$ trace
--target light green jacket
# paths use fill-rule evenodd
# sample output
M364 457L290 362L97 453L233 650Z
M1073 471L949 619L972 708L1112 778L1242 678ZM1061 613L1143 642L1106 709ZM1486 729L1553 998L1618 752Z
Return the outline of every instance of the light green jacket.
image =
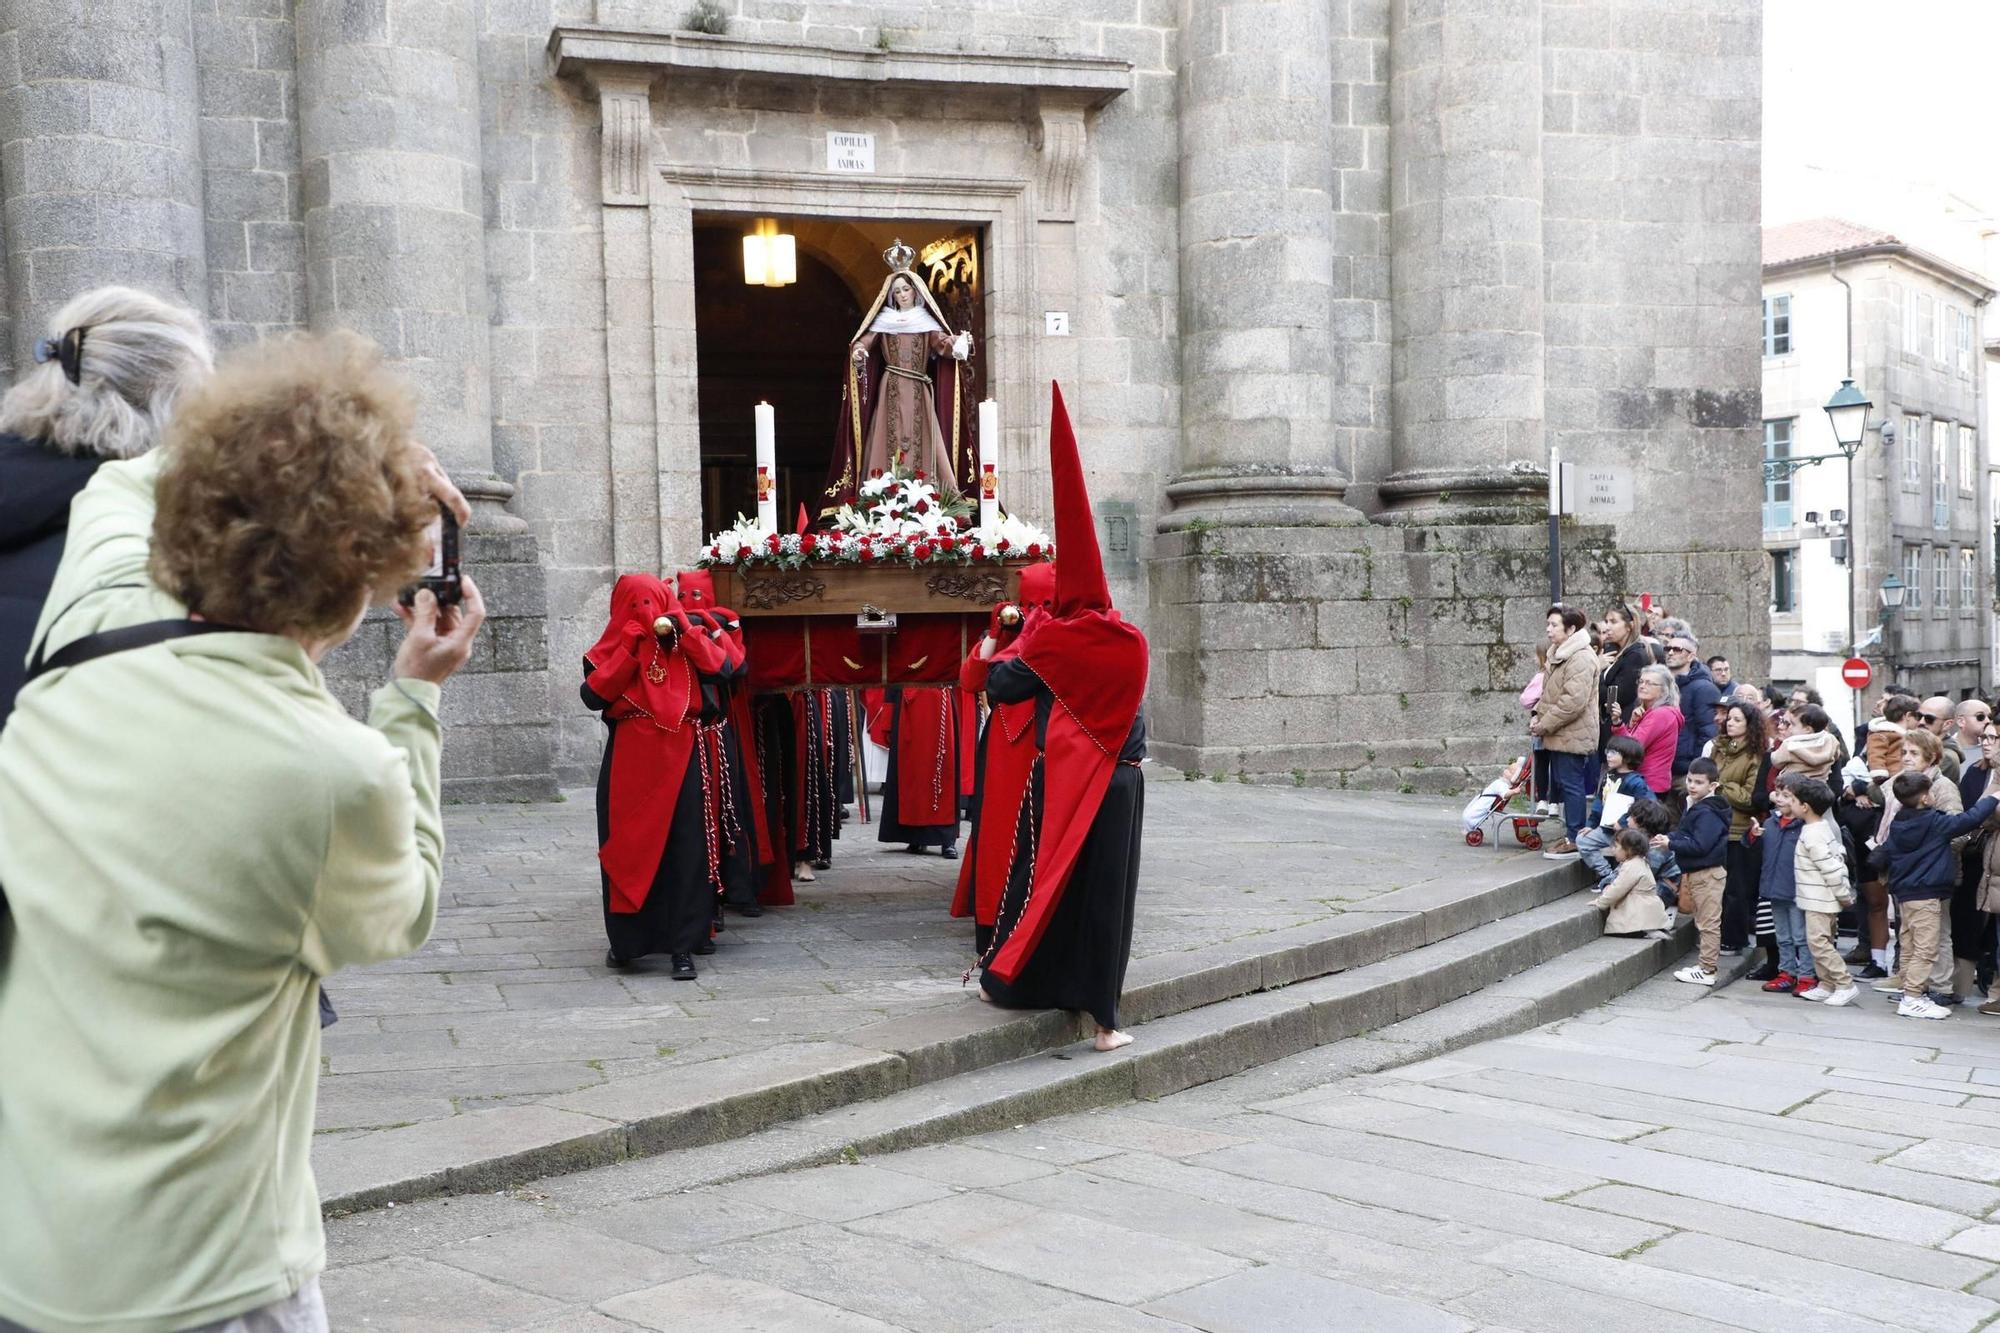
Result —
M38 1330L161 1331L206 1324L288 1296L324 1266L324 1242L310 1160L320 1051L318 980L342 967L408 955L425 941L435 918L442 854L436 685L403 679L375 693L368 726L346 716L296 642L262 634L216 633L108 656L28 685L0 737L0 875L13 915L0 930L0 1315ZM53 647L95 630L186 614L157 588L89 589L144 582L159 457L104 465L75 502L63 563L43 619Z

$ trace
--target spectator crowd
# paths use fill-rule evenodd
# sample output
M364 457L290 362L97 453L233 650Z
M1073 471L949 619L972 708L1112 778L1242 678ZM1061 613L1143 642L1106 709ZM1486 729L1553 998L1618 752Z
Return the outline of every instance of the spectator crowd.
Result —
M1842 1007L1858 1000L1865 982L1895 1002L1900 1016L1937 1021L1965 1003L2000 1017L2000 994L1991 999L2000 899L2000 731L1986 699L1919 698L1898 684L1883 689L1858 736L1846 738L1811 688L1784 691L1737 681L1726 657L1703 657L1694 629L1685 620L1617 604L1593 624L1580 608L1551 605L1536 675L1521 696L1531 741L1535 813L1562 823L1562 834L1542 854L1588 868L1608 933L1644 934L1672 927L1681 914L1692 916L1699 941L1696 961L1674 973L1684 983L1715 986L1723 952L1757 957L1747 976L1771 993Z

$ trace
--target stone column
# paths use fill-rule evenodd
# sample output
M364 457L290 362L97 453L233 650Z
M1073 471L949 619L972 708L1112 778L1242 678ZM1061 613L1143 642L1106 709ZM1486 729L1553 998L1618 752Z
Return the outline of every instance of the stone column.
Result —
M179 298L201 311L208 310L196 65L189 0L91 0L89 6L18 0L0 7L0 181L4 181L9 301L15 366L30 364L28 353L53 310L84 289L122 282Z
M1160 525L1169 532L1196 522L1260 526L1359 522L1360 516L1342 501L1348 481L1334 453L1332 324L1335 302L1346 294L1336 281L1334 224L1339 184L1327 136L1337 121L1331 60L1334 0L1181 0L1179 42L1180 140L1180 322L1183 382L1179 475L1164 488L1173 508Z
M1392 403L1395 470L1379 490L1392 519L1415 523L1459 523L1530 517L1547 484L1544 436L1542 181L1542 0L1393 0L1391 38Z
M522 525L501 509L514 488L493 475L489 338L484 235L477 31L474 0L296 0L298 88L310 322L314 328L350 327L376 340L420 387L419 429L474 504L476 526L517 531Z

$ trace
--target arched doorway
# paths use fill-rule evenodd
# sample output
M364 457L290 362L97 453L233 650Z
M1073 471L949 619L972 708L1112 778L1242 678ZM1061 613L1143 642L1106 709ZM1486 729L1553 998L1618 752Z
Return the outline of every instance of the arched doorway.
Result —
M893 241L904 240L919 253L918 271L924 274L952 326L973 332L975 354L966 367L966 402L986 396L984 227L942 222L780 218L781 228L796 235L797 282L778 289L745 284L741 240L751 220L733 215L697 215L694 228L696 343L703 534L711 534L754 511L754 405L769 401L775 412L779 527L790 532L802 503L814 521L820 514L840 402L841 379L849 342L887 273L880 255Z
M694 236L703 533L713 533L732 524L739 513L755 515L753 407L760 402L772 403L776 418L777 495L781 529L790 530L800 503L816 516L839 408L840 372L849 339L862 314L847 281L818 257L803 251L798 255L798 281L782 288L747 287L742 278L741 226L700 226Z

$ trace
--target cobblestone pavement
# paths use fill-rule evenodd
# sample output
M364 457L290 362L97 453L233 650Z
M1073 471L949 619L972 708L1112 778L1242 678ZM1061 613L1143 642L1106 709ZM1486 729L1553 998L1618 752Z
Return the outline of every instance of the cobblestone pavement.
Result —
M650 1186L648 1162L627 1163L499 1195L436 1201L329 1223L328 1309L340 1329L811 1331L1238 1333L1642 1329L1650 1333L1972 1331L2000 1314L2000 1142L2000 1025L1962 1009L1943 1024L1897 1019L1874 994L1855 1009L1825 1010L1738 984L1710 995L1662 977L1578 1018L1389 1073L1342 1080L1330 1047L1167 1098L869 1160L672 1195Z
M432 941L413 958L339 975L329 988L343 1019L326 1033L318 1123L322 1142L493 1107L547 1101L600 1083L787 1044L828 1040L884 1020L976 1002L959 978L971 961L971 925L947 915L958 863L874 843L874 826L848 822L831 870L800 889L798 906L730 922L696 983L673 983L661 957L621 975L605 970L592 793L583 790L561 804L450 808L444 900ZM1465 847L1457 831L1457 801L1182 781L1151 782L1135 956L1189 949L1320 920L1383 892L1523 854Z

